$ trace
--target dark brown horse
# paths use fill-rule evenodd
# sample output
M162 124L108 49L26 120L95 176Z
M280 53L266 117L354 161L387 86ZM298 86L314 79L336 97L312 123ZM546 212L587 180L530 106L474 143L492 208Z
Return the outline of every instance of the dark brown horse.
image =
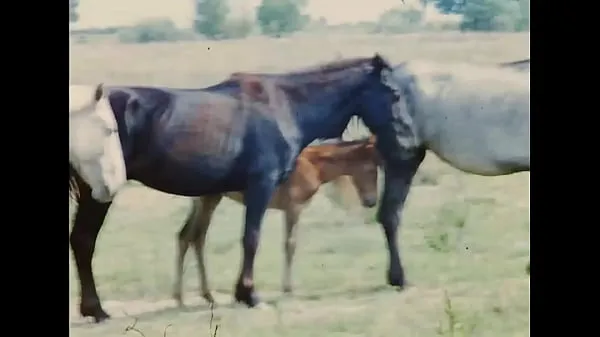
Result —
M338 143L310 146L304 149L297 160L295 169L288 180L275 191L268 208L284 211L286 228L284 241L285 253L285 263L283 277L283 292L292 293L292 265L297 241L296 236L296 226L302 209L307 206L322 185L342 177L350 177L364 207L374 207L377 201L377 183L378 167L381 163L374 145L374 136L364 140L350 141L342 141ZM184 258L190 245L194 246L198 265L201 294L209 303L215 303L209 287L204 257L205 240L213 213L224 196L243 204L244 196L239 192L230 192L222 194L194 198L193 205L183 226L178 235L178 252L176 260L176 278L173 295L179 306L183 306L182 291L182 278ZM341 180L337 184L343 184L348 180Z
M241 74L211 87L200 89L176 89L152 87L107 87L108 98L118 124L118 130L123 150L128 179L136 180L149 187L166 193L195 197L243 190L246 206L244 232L242 240L243 253L242 269L235 287L235 299L252 307L259 303L253 280L255 255L259 244L262 219L275 189L289 177L303 148L316 139L339 138L353 116L360 117L377 137L377 147L383 158L397 151L393 121L399 117L394 113L399 98L397 90L387 82L392 69L388 62L377 54L372 57L343 60L296 72L277 74ZM99 203L90 196L89 187L82 185L79 189L78 208L70 238L79 277L81 293L80 311L83 316L91 316L100 321L110 317L102 308L92 272L92 259L97 237L111 203Z

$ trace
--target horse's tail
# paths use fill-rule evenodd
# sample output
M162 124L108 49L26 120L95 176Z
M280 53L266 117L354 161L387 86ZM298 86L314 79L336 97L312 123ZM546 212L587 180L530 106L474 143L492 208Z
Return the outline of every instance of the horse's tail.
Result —
M69 198L76 203L79 201L80 195L80 179L75 169L70 165L69 176Z
M354 185L350 176L341 176L331 181L333 188L333 196L329 196L330 199L336 203L342 205L343 207L352 209L357 207L361 207L360 199L354 187Z

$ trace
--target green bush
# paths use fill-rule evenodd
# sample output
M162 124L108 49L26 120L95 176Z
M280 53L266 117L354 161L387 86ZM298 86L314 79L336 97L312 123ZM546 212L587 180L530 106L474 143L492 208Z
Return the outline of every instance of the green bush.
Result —
M518 31L528 29L529 24L528 11L524 13L521 8L522 7L519 1L509 0L469 0L465 5L462 12L463 16L460 26L461 30L480 31Z
M273 36L279 36L301 30L309 23L309 17L301 14L301 8L305 2L298 0L263 0L256 10L256 18L263 34Z
M421 10L415 8L403 9L397 8L386 11L382 14L379 19L373 32L376 33L404 33L416 31L422 28L422 22L423 14Z
M172 21L168 19L149 19L141 21L132 27L121 29L118 34L119 41L123 43L145 43L182 40L191 38L191 34L178 29Z

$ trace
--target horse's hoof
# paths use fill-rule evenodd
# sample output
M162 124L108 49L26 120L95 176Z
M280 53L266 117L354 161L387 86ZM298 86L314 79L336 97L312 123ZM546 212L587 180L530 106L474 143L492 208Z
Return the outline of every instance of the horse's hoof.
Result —
M284 286L282 290L283 294L286 295L291 296L293 293L293 288L290 286Z
M185 306L183 302L182 296L181 293L173 293L172 297L175 301L178 307L180 308L184 308Z
M111 318L102 308L98 303L97 305L91 306L87 306L81 305L80 308L80 312L83 317L93 317L95 323L100 323Z
M253 308L257 306L260 302L260 301L254 289L254 286L247 287L240 283L238 283L236 287L235 293L235 297L236 301L246 304L249 308Z
M397 287L401 289L405 287L406 286L406 282L404 277L403 272L395 272L397 273L388 272L387 279L387 283L392 286Z
M254 308L254 309L259 310L270 310L271 308L271 306L263 302L259 302Z

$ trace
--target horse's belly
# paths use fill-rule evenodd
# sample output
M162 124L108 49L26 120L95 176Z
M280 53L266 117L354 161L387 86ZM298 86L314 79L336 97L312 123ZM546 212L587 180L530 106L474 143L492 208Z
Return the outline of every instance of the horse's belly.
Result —
M228 191L238 191L245 189L245 180L239 175L232 178L229 172L232 165L228 167L216 167L209 162L198 161L183 163L165 160L159 165L149 165L132 174L131 178L139 181L149 187L167 193L190 197L227 192Z
M285 208L285 201L281 192L281 188L278 188L273 194L270 202L267 209L271 209L284 210ZM224 194L228 198L237 202L237 203L245 205L244 196L242 192L228 192Z
M469 173L492 176L506 174L516 170L521 170L529 166L530 141L528 129L520 132L509 132L505 129L494 127L487 128L484 124L474 121L466 122L461 126L447 126L436 139L428 144L430 150L443 160L456 168Z

